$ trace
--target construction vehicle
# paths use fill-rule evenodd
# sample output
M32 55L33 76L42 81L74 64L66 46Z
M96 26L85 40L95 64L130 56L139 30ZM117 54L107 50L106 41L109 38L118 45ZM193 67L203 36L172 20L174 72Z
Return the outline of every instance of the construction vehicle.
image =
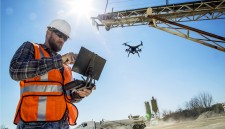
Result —
M143 117L138 116L134 116L130 115L129 117L128 115L128 119L118 120L111 121L103 120L99 122L91 121L84 122L75 128L76 129L116 129L120 128L129 129L144 129L146 126L146 119Z
M147 126L145 125L149 125L150 123L151 117L152 119L155 114L156 116L156 112L153 116L151 113L151 107L148 101L145 102L146 115L145 117L137 115L136 116L130 115L129 114L128 119L116 120L108 121L110 120L104 120L104 119L101 121L100 122L90 121L83 122L74 129L143 129ZM153 100L151 100L152 103L154 99L154 103L155 109L156 107L158 112L158 108L156 100L152 96ZM155 112L154 109L153 111Z

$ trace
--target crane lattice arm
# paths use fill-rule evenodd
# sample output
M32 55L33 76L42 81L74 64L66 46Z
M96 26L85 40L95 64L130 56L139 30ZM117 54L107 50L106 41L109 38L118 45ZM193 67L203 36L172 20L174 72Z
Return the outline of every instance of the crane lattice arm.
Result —
M122 27L128 27L132 26L147 25L187 39L207 46L221 51L225 52L225 48L223 46L225 42L225 38L214 34L197 29L185 25L179 24L182 22L199 21L204 20L225 19L225 0L205 0L203 1L189 2L185 3L173 4L162 6L157 6L146 8L141 8L137 9L114 12L103 14L101 14L96 17L92 17L93 24L97 26L105 26L106 30L110 30L111 28Z

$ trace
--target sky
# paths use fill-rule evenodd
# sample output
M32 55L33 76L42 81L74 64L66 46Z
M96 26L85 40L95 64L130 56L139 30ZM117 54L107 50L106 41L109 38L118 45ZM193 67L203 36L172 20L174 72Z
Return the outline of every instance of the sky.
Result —
M1 0L1 50L0 65L1 76L0 80L1 84L0 89L0 125L4 125L10 129L17 127L13 123L14 115L20 95L19 82L12 80L9 74L9 64L15 52L22 43L28 41L39 43L43 43L45 39L46 27L51 21L57 18L65 19L71 24L72 28L71 39L66 42L62 50L59 54L64 54L70 52L78 53L82 45L107 60L100 78L96 83L97 88L88 98L84 98L81 102L75 104L79 110L79 114L77 122L78 126L81 122L93 120L98 122L103 119L108 120L112 120L127 119L130 114L135 115L145 116L145 110L144 101L150 101L153 95L157 100L160 114L164 111L174 111L179 108L184 108L185 103L202 92L206 92L212 95L213 99L213 103L220 103L225 102L225 80L225 53L173 35L151 27L145 26L141 26L121 28L116 28L106 31L103 27L98 30L92 26L90 18L98 15L104 13L106 0L84 0L85 6L73 3L79 0L22 0L18 1L10 0ZM107 11L128 9L160 5L165 5L165 0L154 0L150 2L146 0L109 0ZM206 21L184 23L187 25L224 37L225 33L224 28L225 20L208 20ZM126 47L122 45L122 43L130 41L130 45L136 45L143 41L144 45L139 57L136 55L132 55L128 58L125 51ZM81 74L73 73L74 78L80 78ZM174 3L181 2L181 0L172 0L168 3Z

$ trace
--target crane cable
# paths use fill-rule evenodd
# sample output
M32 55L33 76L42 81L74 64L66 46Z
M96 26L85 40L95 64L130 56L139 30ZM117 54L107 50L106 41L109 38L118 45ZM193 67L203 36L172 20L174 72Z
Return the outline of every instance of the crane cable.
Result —
M108 0L107 0L105 10L104 15L106 12L106 11L108 4Z

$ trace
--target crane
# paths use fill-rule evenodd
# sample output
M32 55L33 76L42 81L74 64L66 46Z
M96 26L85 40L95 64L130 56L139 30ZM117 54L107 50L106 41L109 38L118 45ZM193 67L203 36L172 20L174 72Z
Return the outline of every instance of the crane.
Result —
M214 34L198 29L186 25L180 24L183 22L199 21L206 20L212 20L219 19L217 20L225 19L225 0L203 0L201 1L189 2L173 4L168 4L161 6L157 6L142 8L126 10L119 11L100 14L96 17L91 17L93 26L94 24L99 30L99 26L103 26L108 31L113 28L120 27L129 27L134 26L147 25L155 28L175 35L195 42L215 49L220 51L225 52L225 48L224 45L225 41L225 37Z

